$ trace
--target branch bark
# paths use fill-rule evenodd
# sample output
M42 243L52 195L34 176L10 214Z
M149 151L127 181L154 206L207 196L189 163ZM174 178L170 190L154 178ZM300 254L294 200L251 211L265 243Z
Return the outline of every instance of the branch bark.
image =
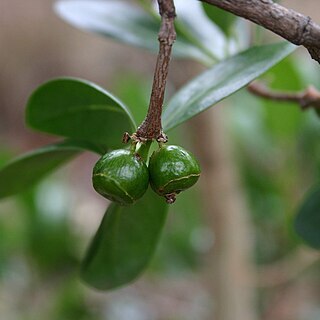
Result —
M310 17L304 15L275 3L271 0L200 0L202 1L220 8L251 21L273 32L294 44L304 46L309 52L313 59L320 63L320 26L312 21Z
M172 46L176 38L176 34L174 26L174 20L176 15L173 0L158 0L159 10L161 17L161 26L158 38L160 45L155 71L149 107L147 115L135 134L135 139L142 141L157 139L160 142L166 142L167 138L165 134L163 134L162 129L161 118L166 82L171 54Z

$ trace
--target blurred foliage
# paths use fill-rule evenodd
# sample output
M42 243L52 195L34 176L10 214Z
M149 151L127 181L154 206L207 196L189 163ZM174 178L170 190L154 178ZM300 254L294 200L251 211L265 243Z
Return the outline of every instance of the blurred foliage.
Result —
M242 182L248 195L255 232L255 255L258 265L276 261L301 244L292 231L292 223L296 208L302 198L304 193L319 177L319 144L320 132L317 119L312 109L302 114L296 105L290 104L284 105L261 100L242 90L227 100L226 115L235 143L236 159L241 169ZM57 183L55 179L50 178L43 183L19 197L16 201L10 200L1 204L0 227L0 284L8 275L8 270L17 257L27 265L27 270L41 278L33 284L30 278L27 291L33 292L34 288L54 279L54 292L50 298L49 306L43 306L42 312L49 319L104 319L103 306L98 303L94 308L90 307L89 295L79 283L77 276L78 250L74 245L82 241L73 232L73 228L68 217L67 206L61 206L60 212L50 209L52 202L46 194L54 194L50 188ZM158 249L149 268L149 274L159 276L164 275L178 277L186 273L196 272L201 265L203 255L212 247L214 237L204 224L202 220L200 196L196 187L180 195L180 199L170 209L169 217ZM118 78L113 91L125 102L133 107L132 112L136 120L142 119L150 89L144 80L124 75ZM289 57L262 77L273 89L301 90L308 74L302 73L298 66L299 57ZM184 145L185 129L183 125L171 132L170 137L172 143ZM5 163L10 156L8 152L1 152L0 163ZM280 80L283 71L289 74L284 81ZM29 319L36 319L31 311ZM309 77L313 77L311 67Z
M137 79L137 75L123 73L119 73L114 81L114 91L119 98L129 107L135 121L135 123L140 124L144 119L148 108L151 91L151 78L147 80L143 79Z
M234 15L217 7L211 5L207 3L202 3L202 5L207 15L216 25L220 27L227 36L230 36L232 32L232 27L235 22L238 18Z
M236 157L240 163L242 181L247 191L253 219L255 225L256 243L256 258L258 264L270 263L284 256L299 245L300 241L293 231L292 222L296 215L296 210L302 200L303 195L319 178L319 147L320 129L313 109L301 113L298 105L291 103L283 103L257 98L243 90L229 99L228 113L231 119L230 128L235 139ZM314 70L310 70L308 77L305 71L301 72L301 59L306 67L312 63L298 56L290 56L271 69L260 79L273 89L285 91L298 91L303 90L314 76Z
M72 233L71 228L67 219L67 213L62 208L61 212L54 210L50 210L50 206L52 206L53 202L42 203L39 209L39 195L42 200L45 196L44 192L50 192L50 197L54 202L59 201L59 193L56 199L52 186L48 189L47 184L42 184L39 190L31 191L21 195L20 199L20 204L23 208L26 215L25 227L26 229L25 249L28 256L32 258L35 265L43 275L45 277L55 272L60 273L68 273L77 266L78 260L75 254L76 253L75 246L78 240ZM58 192L64 192L62 186L54 186ZM54 206L58 205L55 203Z
M66 197L62 194L66 191L61 184L56 182L55 179L49 178L41 184L18 197L0 204L0 296L4 295L6 291L20 291L7 307L8 311L6 317L14 314L19 305L19 317L14 319L62 319L70 320L77 319L99 319L96 317L89 317L89 313L83 302L83 289L78 285L78 281L75 277L79 260L76 246L79 240L71 226L66 209ZM39 299L44 301L42 305L35 305ZM44 295L40 293L45 290ZM2 161L2 152L0 157Z
M176 21L178 39L185 37L190 46L217 60L223 59L190 81L171 97L162 115L163 128L166 132L202 112L246 85L294 51L297 47L287 42L283 42L252 47L227 59L229 46L235 44L208 17L199 2L176 0L175 5L179 17ZM57 78L40 85L29 97L25 113L26 123L36 130L81 141L81 145L91 151L102 150L116 149L123 146L120 139L124 132L133 132L136 126L129 110L120 100L107 91L95 84L85 80L74 78ZM156 203L156 199L146 197L130 207L120 207L115 203L107 209L107 213L98 230L81 265L82 279L93 287L105 290L114 288L128 283L142 273L155 250L166 215L166 207ZM111 2L78 1L57 1L56 9L68 22L80 28L110 37L126 43L151 49L148 44L156 41L155 34L144 24L158 26L160 20L150 11L144 12L142 8L133 7L127 3ZM75 151L71 141L71 150L61 150L61 145L55 145L52 155L52 146L22 157L4 167L0 171L1 188L3 196L13 195L26 189L70 156L78 152L78 146ZM50 231L42 233L44 227L50 230L50 226L41 225L35 232L50 243ZM46 250L43 254L48 263L56 258L51 256L55 251ZM179 48L179 40L175 43L175 48ZM128 15L123 20L123 14ZM60 239L63 246L63 236ZM205 65L207 61L201 60Z
M227 99L226 117L235 142L236 158L240 168L242 182L248 197L255 234L255 258L258 265L276 261L301 245L301 241L292 231L292 222L295 216L297 207L308 188L320 179L320 147L318 142L320 137L319 120L312 109L302 113L296 105L264 101L248 94L244 89ZM15 200L8 200L0 204L0 282L3 292L9 287L18 290L23 286L24 294L20 296L20 300L13 303L12 308L22 307L23 319L82 319L86 320L107 318L104 303L90 304L90 294L79 284L77 267L79 260L77 243L84 240L74 233L74 227L68 218L69 213L66 206L54 206L65 201L61 193L67 192L54 178L50 178ZM164 273L177 276L185 272L196 271L201 265L202 254L211 248L214 237L202 222L201 201L197 189L191 189L180 196L180 200L170 208L169 219L159 247L149 269L149 274L160 276ZM262 78L272 88L282 90L303 90L306 83L319 84L319 74L310 61L304 58L302 64L298 55L286 59L266 73ZM117 81L115 90L123 101L131 107L134 118L138 124L143 119L151 87L136 76L122 74ZM182 145L183 127L174 131L170 136L171 142ZM46 302L32 309L34 295L41 296L43 288L51 293L40 297ZM0 149L0 165L6 163L9 157L6 151ZM219 20L215 21L226 33L231 22ZM59 190L57 197L53 197L55 190ZM210 18L218 13L211 12Z
M90 307L89 295L79 283L78 272L80 258L78 244L83 242L79 234L74 234L74 226L71 224L68 199L72 197L72 193L59 174L60 179L51 176L30 190L15 198L10 198L0 204L0 287L7 277L12 264L18 259L26 268L26 291L29 307L24 307L18 312L25 315L25 319L37 320L44 317L51 320L79 320L104 319L105 306L98 304L93 308ZM179 200L170 209L169 217L158 249L149 268L149 273L156 275L166 274L175 275L196 270L200 265L202 255L212 246L212 236L202 223L202 215L198 213L201 205L197 187L180 195ZM125 102L131 106L133 115L137 121L141 120L147 107L148 96L150 92L145 80L124 74L116 81L114 90L121 98ZM31 306L35 303L32 296L33 291L42 290L43 286L52 287L42 306L35 306L33 312ZM173 144L185 144L182 140L185 128L181 127L171 131L170 140ZM5 164L12 156L9 152L1 151L0 156L0 164ZM14 287L19 285L14 281L7 284Z
M319 231L320 225L320 217L319 213L320 201L320 188L319 183L307 196L298 212L297 218L295 220L295 229L300 236L305 240L307 244L317 249L320 249L320 235Z

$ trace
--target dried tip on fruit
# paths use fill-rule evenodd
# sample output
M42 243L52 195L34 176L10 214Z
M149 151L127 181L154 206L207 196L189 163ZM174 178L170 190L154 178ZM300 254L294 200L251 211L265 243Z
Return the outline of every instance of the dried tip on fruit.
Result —
M166 194L165 197L167 203L169 204L173 204L176 200L176 194L174 193L170 193L172 194Z
M176 199L176 195L189 188L196 183L199 178L201 170L198 162L192 154L181 147L177 146L168 146L164 145L154 152L150 158L149 165L150 183L153 190L166 199L167 203L174 203Z

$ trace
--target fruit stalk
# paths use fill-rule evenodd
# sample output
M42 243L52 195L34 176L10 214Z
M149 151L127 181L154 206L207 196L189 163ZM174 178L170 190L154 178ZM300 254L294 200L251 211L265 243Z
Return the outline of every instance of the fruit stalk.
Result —
M146 117L134 135L137 140L142 142L155 139L159 142L166 142L167 140L166 135L163 133L161 119L166 83L171 55L172 46L176 38L176 34L174 26L175 13L175 9L173 0L158 0L159 10L161 17L161 27L158 35L159 45L159 51L155 69L152 89L148 111Z

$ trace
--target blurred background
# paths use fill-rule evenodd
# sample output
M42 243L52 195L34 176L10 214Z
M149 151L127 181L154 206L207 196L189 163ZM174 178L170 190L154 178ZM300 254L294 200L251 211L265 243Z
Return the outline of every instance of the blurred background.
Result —
M203 174L197 186L182 194L171 208L159 247L147 272L130 286L106 293L87 288L78 278L78 264L105 211L106 201L94 192L91 185L91 170L97 159L96 155L86 153L21 196L0 201L0 318L8 320L33 319L78 320L189 320L193 319L242 320L320 320L320 254L303 244L293 231L292 220L305 193L319 178L320 160L320 122L312 110L302 113L296 105L263 101L242 90L169 134L170 143L179 144L194 152L200 160ZM0 0L0 166L16 155L56 140L51 136L34 132L24 125L24 108L29 95L38 85L53 77L70 76L88 79L108 89L129 105L139 109L142 118L147 107L155 60L155 55L77 30L59 19L53 12L53 0L31 0L27 2ZM299 50L262 77L272 88L286 90L304 90L310 83L319 88L320 79L319 66L311 60L305 50ZM168 95L204 69L194 62L172 60L168 88ZM281 3L311 17L320 24L319 2L315 0L297 1L290 0Z

